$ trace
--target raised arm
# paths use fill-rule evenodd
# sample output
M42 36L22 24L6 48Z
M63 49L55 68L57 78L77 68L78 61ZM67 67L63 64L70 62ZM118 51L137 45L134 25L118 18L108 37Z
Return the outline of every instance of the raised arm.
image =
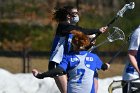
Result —
M106 32L108 27L102 27L98 29L94 29L82 28L82 27L69 24L60 24L58 30L58 32L62 34L63 35L70 33L72 30L77 30L82 32L87 35L96 34L100 34ZM59 30L62 29L63 28L63 30Z

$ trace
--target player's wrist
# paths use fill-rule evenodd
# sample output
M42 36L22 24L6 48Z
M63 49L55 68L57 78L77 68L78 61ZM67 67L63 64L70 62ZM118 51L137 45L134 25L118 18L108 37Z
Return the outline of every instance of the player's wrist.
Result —
M44 78L42 74L43 73L38 73L35 77L39 79L43 79Z
M102 70L104 71L108 69L110 67L108 65L104 63L101 67Z

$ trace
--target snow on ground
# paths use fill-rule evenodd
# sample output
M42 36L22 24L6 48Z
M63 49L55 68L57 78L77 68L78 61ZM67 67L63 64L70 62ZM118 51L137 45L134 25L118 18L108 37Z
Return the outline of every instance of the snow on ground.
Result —
M13 74L3 69L0 69L0 93L60 93L55 83L54 79L51 78L39 79L34 78L32 74L31 73L27 74L21 73L17 74ZM104 79L99 79L99 88L98 93L108 93L108 87L110 83L114 80L121 80L121 76L115 76L117 77L113 77ZM119 92L116 91L112 93L121 93L119 89Z

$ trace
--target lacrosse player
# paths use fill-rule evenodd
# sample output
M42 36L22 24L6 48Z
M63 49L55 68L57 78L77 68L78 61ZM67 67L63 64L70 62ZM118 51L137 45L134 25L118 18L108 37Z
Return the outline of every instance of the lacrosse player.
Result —
M124 80L130 80L134 79L139 78L140 74L140 24L139 27L136 29L135 29L130 38L130 42L128 50L128 61L124 70L123 79ZM123 93L128 93L127 88L128 90L127 84L123 89Z
M37 78L42 79L46 77L53 77L58 75L62 75L64 73L68 73L68 78L67 93L95 93L94 86L94 74L97 68L98 70L101 69L106 70L108 69L110 65L106 63L107 64L103 63L97 55L85 50L85 46L86 48L90 43L90 42L87 36L81 32L79 32L74 30L70 32L73 34L72 43L72 51L70 51L67 55L66 53L60 64L54 69L47 71L49 72L40 73L35 69L32 70L33 75Z
M85 29L78 26L76 26L76 24L79 20L79 16L78 11L77 9L71 6L65 6L65 7L57 9L56 10L54 13L54 21L55 19L58 23L58 25L52 47L51 54L49 62L49 67L48 65L49 70L54 68L62 61L63 55L64 54L68 52L69 52L71 44L71 37L70 32L73 30L78 30L88 35L95 34L100 33L98 34L104 33L107 29L107 27L102 27L99 29ZM56 82L59 89L60 89L61 93L66 93L67 80L66 75L64 75L54 78Z

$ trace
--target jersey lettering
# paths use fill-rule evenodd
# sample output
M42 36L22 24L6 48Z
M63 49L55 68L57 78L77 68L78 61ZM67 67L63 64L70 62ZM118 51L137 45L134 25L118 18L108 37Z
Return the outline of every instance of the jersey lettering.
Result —
M86 57L86 61L93 61L93 57Z
M71 58L71 62L74 62L80 60L77 58Z

